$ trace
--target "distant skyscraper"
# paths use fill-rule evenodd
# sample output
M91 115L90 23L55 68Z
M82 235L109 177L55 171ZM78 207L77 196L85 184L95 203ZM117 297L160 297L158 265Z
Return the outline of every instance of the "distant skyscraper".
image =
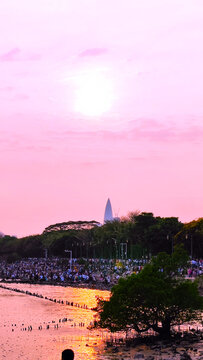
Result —
M108 198L105 209L104 218L104 223L109 222L107 221L112 221L114 220L113 216L111 203L109 198Z

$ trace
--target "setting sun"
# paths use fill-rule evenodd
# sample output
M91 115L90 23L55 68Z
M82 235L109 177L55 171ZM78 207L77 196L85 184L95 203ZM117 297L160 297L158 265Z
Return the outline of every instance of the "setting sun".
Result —
M77 77L76 81L75 102L75 110L80 113L86 116L97 116L101 115L106 112L109 111L112 105L113 97L113 91L111 82L105 74L101 72L93 70L84 73Z

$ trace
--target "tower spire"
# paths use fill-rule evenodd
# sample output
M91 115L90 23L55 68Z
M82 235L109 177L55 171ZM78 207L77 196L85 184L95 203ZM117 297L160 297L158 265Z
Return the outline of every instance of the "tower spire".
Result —
M111 203L109 198L108 198L105 209L104 218L104 223L108 222L109 221L113 221L114 218L113 217L112 208Z

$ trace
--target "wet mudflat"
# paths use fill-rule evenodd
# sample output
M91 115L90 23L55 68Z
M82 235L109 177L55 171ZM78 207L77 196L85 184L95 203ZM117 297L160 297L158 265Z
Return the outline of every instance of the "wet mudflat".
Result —
M180 354L185 350L182 346L175 354L170 347L160 350L159 346L154 348L153 350L146 346L141 345L136 348L119 347L107 348L105 342L110 335L103 331L90 331L87 328L94 319L95 313L90 309L96 305L96 296L102 296L105 298L109 296L109 292L97 290L55 286L20 284L4 284L5 286L34 294L42 295L43 298L5 289L0 288L0 359L4 359L11 360L15 359L36 360L60 360L62 350L70 347L75 351L75 360L109 360L136 359L136 355L140 358L146 359L150 356L154 356L154 360L176 359L177 360L181 359ZM201 345L197 345L197 352L188 350L192 359L201 359ZM66 305L66 301L74 305ZM51 298L56 302L47 300Z
M26 360L48 359L53 360L60 359L60 355L63 349L68 347L73 348L76 354L76 360L87 359L99 359L104 346L104 333L97 331L91 331L86 328L94 320L94 312L86 309L73 306L66 306L65 304L52 302L41 298L3 289L0 289L0 359L28 359ZM96 296L101 295L108 296L109 293L95 290L82 289L22 284L5 285L49 297L59 300L69 300L77 304L85 304L90 308L96 305Z

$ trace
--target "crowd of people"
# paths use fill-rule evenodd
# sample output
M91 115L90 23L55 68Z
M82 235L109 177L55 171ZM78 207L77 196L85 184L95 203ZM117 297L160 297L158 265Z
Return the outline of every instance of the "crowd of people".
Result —
M106 287L111 286L117 282L120 277L124 277L134 272L136 273L141 271L143 266L143 261L135 260L125 260L119 261L103 259L72 259L71 264L69 259L59 258L28 258L12 263L8 263L4 260L0 261L0 279L5 280L21 281L35 283L51 283L71 284L91 284L100 287Z
M203 274L203 260L192 260L189 268L188 269L188 275L191 279L192 277L195 278Z
M57 284L72 285L89 284L96 287L102 288L102 287L106 288L110 287L116 283L120 277L125 277L133 273L137 273L141 271L144 265L145 261L127 259L129 260L119 260L115 261L115 259L71 259L73 260L62 258L29 258L27 259L23 259L12 263L8 263L4 260L0 260L0 279L4 281L21 281L33 283L42 283ZM203 274L203 260L192 260L187 275L190 277L195 277Z

